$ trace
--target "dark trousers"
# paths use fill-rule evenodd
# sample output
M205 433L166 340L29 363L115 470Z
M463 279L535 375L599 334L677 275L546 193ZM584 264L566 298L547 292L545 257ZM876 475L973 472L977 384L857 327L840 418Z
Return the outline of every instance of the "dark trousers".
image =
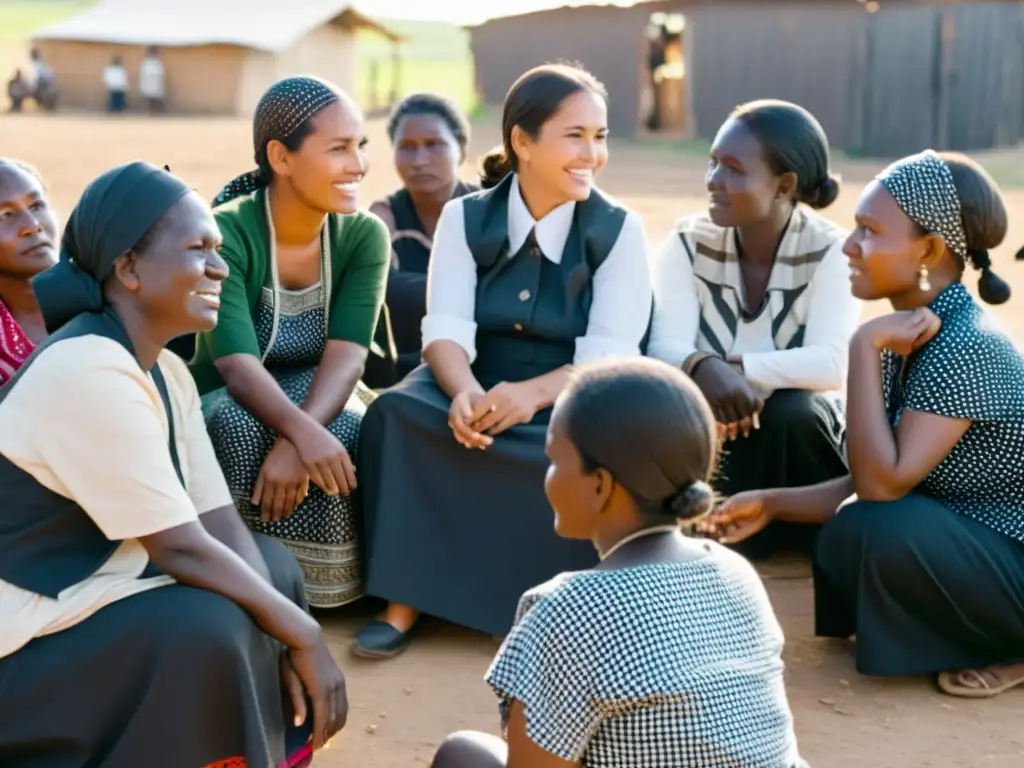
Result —
M108 111L112 113L117 113L125 111L127 107L126 93L123 91L110 91L108 101Z
M760 416L760 429L723 445L724 454L714 486L719 494L726 497L745 491L813 485L840 477L848 473L845 457L845 422L835 403L823 394L801 390L778 390L769 397ZM819 526L775 522L751 538L734 546L739 552L752 559L767 557L781 551L812 552Z

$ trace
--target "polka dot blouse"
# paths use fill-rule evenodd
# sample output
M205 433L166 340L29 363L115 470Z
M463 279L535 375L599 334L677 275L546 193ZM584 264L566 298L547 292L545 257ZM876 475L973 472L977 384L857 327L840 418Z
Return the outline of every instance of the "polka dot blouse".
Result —
M514 626L485 677L499 696L503 719L514 699L524 703L528 737L546 752L588 768L715 768L738 765L747 768L807 768L799 757L783 681L783 637L762 583L751 565L739 555L708 542L705 554L691 561L564 574L522 596Z
M915 489L940 501L954 511L978 521L1021 542L1024 537L1024 358L1011 339L995 326L993 318L979 307L963 285L956 283L944 290L929 306L943 320L940 332L910 359L904 387L899 386L904 359L886 350L883 354L883 389L892 424L897 424L902 410L911 410L974 422L948 455Z

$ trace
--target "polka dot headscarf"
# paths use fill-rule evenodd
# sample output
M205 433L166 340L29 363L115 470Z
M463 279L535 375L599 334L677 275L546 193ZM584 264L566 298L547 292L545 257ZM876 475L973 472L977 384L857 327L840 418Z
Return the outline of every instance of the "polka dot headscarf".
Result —
M276 83L261 97L254 114L253 137L257 165L265 165L267 144L273 140L284 140L294 133L301 125L327 107L343 98L343 93L335 86L319 78L308 76L297 76L282 79ZM237 177L224 187L213 201L215 207L267 185L270 181L265 171L258 169Z
M892 195L904 212L927 232L940 234L947 245L960 260L962 264L966 262L968 251L962 217L961 204L951 171L943 159L932 149L903 159L890 166L877 177L880 182Z

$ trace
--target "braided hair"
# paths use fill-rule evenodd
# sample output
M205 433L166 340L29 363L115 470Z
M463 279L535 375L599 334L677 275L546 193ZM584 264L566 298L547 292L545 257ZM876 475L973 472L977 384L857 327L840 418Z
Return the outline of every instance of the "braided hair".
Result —
M213 201L215 207L269 185L273 178L273 171L268 160L267 147L272 140L281 141L289 151L297 151L312 130L311 120L329 105L350 99L340 88L325 80L311 76L294 76L279 80L264 93L256 107L253 124L253 135L256 169L236 177L223 188Z

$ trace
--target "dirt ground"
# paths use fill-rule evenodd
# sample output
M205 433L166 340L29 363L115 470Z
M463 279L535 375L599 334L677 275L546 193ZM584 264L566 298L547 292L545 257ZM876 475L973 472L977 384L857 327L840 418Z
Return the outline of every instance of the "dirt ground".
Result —
M991 702L968 702L941 696L928 680L879 680L860 677L854 672L849 644L813 638L809 568L805 563L777 562L762 568L776 611L787 633L787 685L803 754L817 768L919 768L1013 768L1024 765L1024 733L1019 729L1024 710L1024 693L1012 693ZM346 653L351 637L375 607L364 602L320 616L348 678L351 706L349 725L317 764L324 767L393 768L428 764L439 741L450 731L466 728L495 731L498 724L494 698L481 680L498 642L436 621L426 623L416 644L402 657L382 664L357 662ZM44 175L60 213L66 217L85 183L114 164L138 158L168 165L210 199L232 175L251 169L251 131L246 121L0 116L0 153L33 162ZM703 208L703 157L662 148L612 145L613 157L600 184L644 216L652 242L664 239L675 217ZM397 186L381 122L368 125L372 166L363 191L364 205ZM1011 258L1024 239L1024 191L1007 191L1012 210L1010 238L992 257L1003 275L1024 297L1024 277ZM859 189L879 167L870 163L844 166L845 190L828 214L848 226ZM1024 332L1024 314L1011 307L996 313L1018 339ZM471 158L497 141L495 127L478 126Z

